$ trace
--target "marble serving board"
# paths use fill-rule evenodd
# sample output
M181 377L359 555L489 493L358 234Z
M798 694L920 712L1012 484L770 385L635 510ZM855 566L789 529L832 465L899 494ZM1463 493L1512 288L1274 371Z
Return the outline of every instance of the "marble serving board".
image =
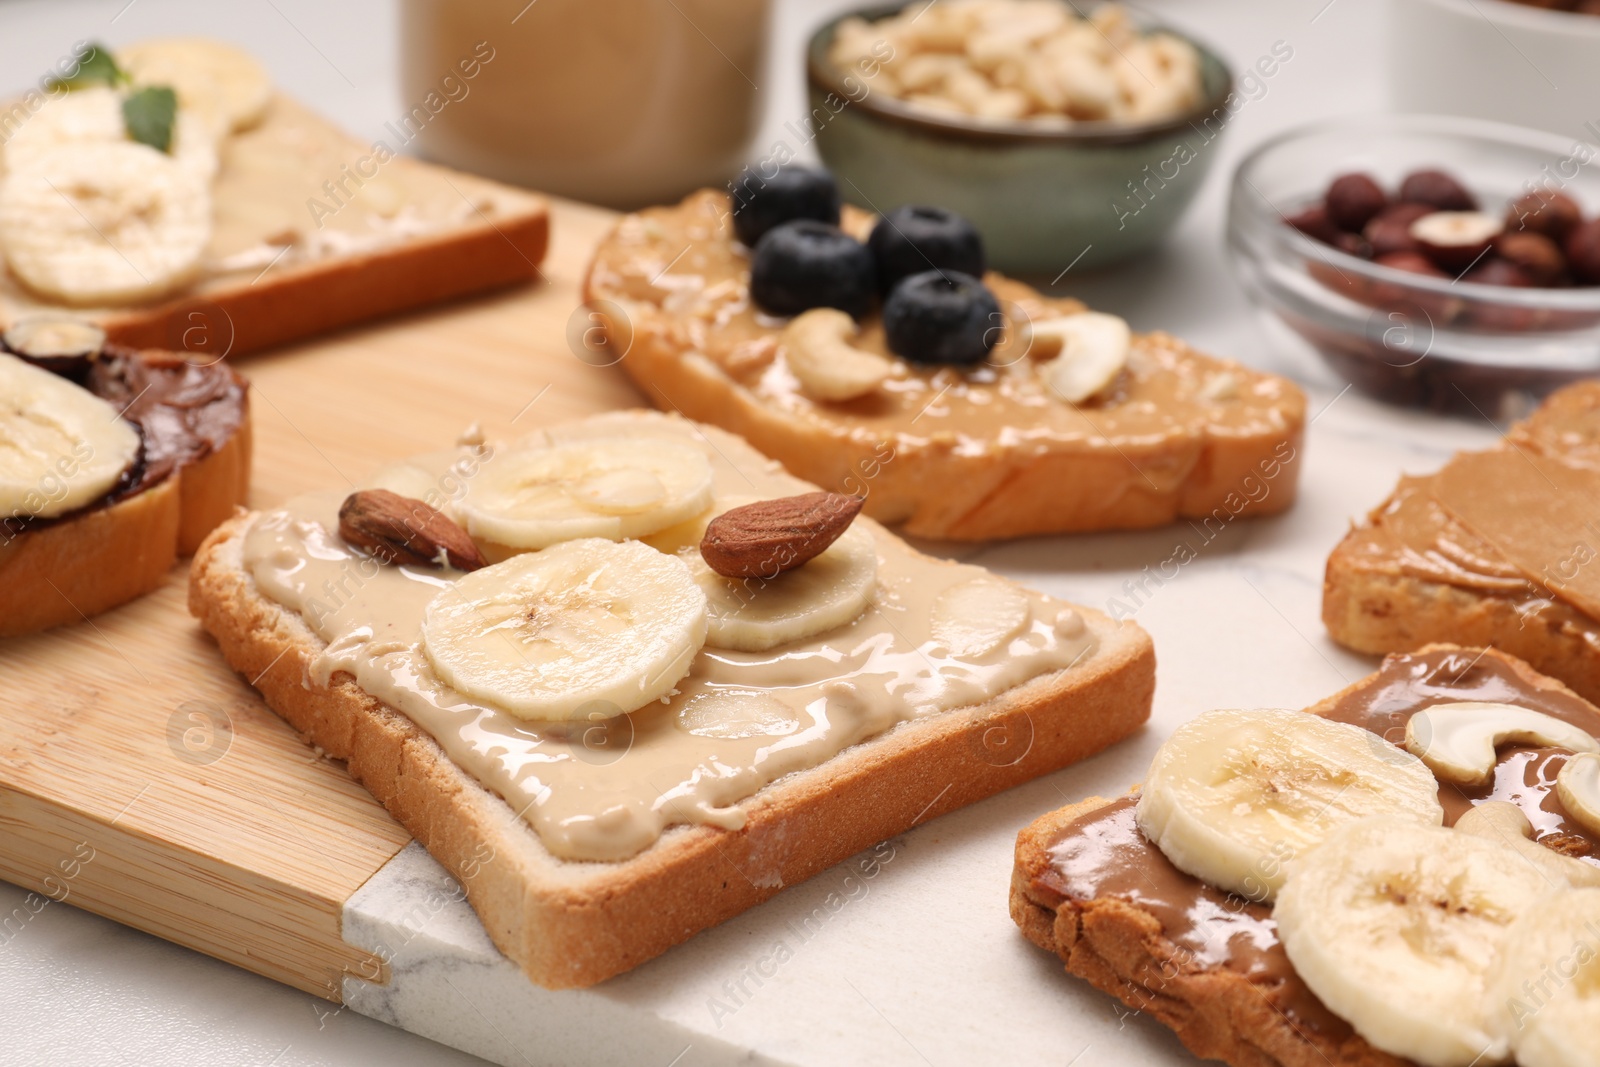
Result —
M1282 517L1225 524L1219 535L1185 524L1150 532L922 548L979 563L1055 595L1136 619L1155 636L1160 675L1152 727L1100 757L913 828L594 990L542 991L497 953L452 879L334 764L305 747L224 664L183 608L183 567L161 593L83 625L0 647L0 876L32 892L27 900L80 906L320 996L320 1026L356 1011L510 1067L550 1064L961 1064L1004 1061L1067 1065L1193 1063L1166 1030L1096 993L1018 935L1006 911L1014 833L1040 813L1092 794L1116 794L1138 779L1160 739L1197 711L1218 706L1303 706L1363 675L1373 663L1333 647L1317 622L1323 561L1352 518L1382 500L1399 472L1432 470L1459 447L1482 447L1498 433L1492 425L1405 415L1335 389L1314 390L1300 503ZM241 361L253 384L258 453L253 503L267 507L302 489L345 486L394 457L438 447L475 420L493 437L639 400L620 372L574 354L587 324L576 291L590 247L614 216L558 202L543 282L533 288Z

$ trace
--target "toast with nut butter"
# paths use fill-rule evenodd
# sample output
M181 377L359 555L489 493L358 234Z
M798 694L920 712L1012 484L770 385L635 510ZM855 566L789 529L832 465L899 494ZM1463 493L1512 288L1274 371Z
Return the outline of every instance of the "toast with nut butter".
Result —
M1119 799L1092 798L1041 817L1017 836L1010 912L1027 939L1062 958L1069 973L1169 1027L1195 1055L1240 1067L1458 1067L1488 1063L1592 1063L1591 1024L1600 1008L1592 973L1600 941L1600 710L1556 680L1495 649L1437 645L1388 657L1378 671L1306 710L1207 711L1181 726L1158 750L1142 786Z
M919 537L978 540L1051 533L1153 527L1184 518L1215 521L1280 512L1294 501L1305 415L1305 396L1288 380L1200 354L1169 334L1132 334L1122 318L1089 311L1077 300L1052 298L986 269L981 237L964 219L940 208L908 206L879 219L840 203L832 178L823 171L790 168L731 197L710 189L624 218L596 250L585 284L586 300L605 329L608 350L656 406L730 429L807 480L834 491L865 495L867 514Z
M1326 568L1322 615L1331 637L1356 651L1374 653L1408 651L1436 641L1493 646L1518 656L1592 700L1600 700L1600 532L1594 524L1593 502L1600 493L1600 384L1582 381L1554 393L1492 450L1459 453L1447 466L1434 474L1402 477L1393 494L1346 534L1330 555Z
M25 95L0 106L6 137L0 148L0 324L70 309L98 324L117 345L219 354L256 350L433 302L535 279L547 244L547 203L536 195L399 155L437 110L416 106L374 142L360 142L275 89L263 65L237 47L200 37L145 40L116 50L83 42ZM466 85L495 55L486 44L448 73Z
M170 352L138 351L107 344L100 328L78 320L37 318L10 326L0 337L0 631L1 638L78 622L159 587L178 558L193 553L207 534L246 501L250 479L251 430L247 382L219 362L190 362Z
M925 557L861 514L859 497L818 491L726 432L655 412L600 414L503 444L476 438L378 471L358 491L315 494L228 521L207 540L191 566L190 609L275 711L348 770L459 879L495 944L541 986L592 986L912 825L1091 754L1133 733L1149 715L1155 663L1150 639L1140 628L1026 589L978 568Z

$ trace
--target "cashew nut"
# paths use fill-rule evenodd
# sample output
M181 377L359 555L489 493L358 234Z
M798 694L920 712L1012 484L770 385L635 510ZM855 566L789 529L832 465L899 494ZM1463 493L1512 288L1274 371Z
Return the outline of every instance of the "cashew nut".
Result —
M1600 886L1600 868L1537 844L1532 838L1533 827L1518 805L1504 801L1489 801L1475 806L1460 817L1453 828L1457 831L1499 843L1515 850L1551 879L1563 880L1575 887Z
M1031 354L1037 357L1055 350L1056 356L1040 366L1039 373L1046 385L1062 400L1075 404L1087 399L1110 385L1126 365L1132 335L1126 322L1117 316L1093 312L1083 313L1031 323Z
M894 363L884 356L857 348L848 342L857 334L856 324L846 312L829 308L810 309L795 318L783 330L782 341L786 362L806 394L817 400L840 401L856 398L871 392L894 371Z
M1600 752L1600 742L1582 729L1547 714L1510 704L1481 702L1457 702L1432 706L1414 715L1407 723L1404 747L1417 756L1442 780L1465 784L1486 782L1496 763L1496 745L1509 742L1523 742L1555 746L1575 752Z

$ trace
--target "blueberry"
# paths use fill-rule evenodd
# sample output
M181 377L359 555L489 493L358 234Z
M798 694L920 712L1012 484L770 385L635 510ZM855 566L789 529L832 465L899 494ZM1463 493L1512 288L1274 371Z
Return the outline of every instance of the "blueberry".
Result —
M798 220L782 224L766 233L755 245L751 261L750 294L757 307L774 315L791 316L816 307L840 308L859 320L870 308L873 297L874 264L866 247L834 226L814 220Z
M879 293L887 295L901 279L932 269L961 272L979 278L985 271L985 256L981 237L971 223L958 214L941 208L915 205L896 209L880 220L870 235L868 246L877 263Z
M889 350L909 360L924 363L967 364L982 360L1000 337L1001 315L997 300L975 276L952 270L932 270L908 276L894 288L883 308L883 322Z
M734 206L732 216L736 236L747 246L753 248L763 235L778 225L799 219L811 219L837 226L840 216L840 199L836 183L830 173L823 169L795 166L782 168L771 178L763 178L747 171L738 183L733 195Z

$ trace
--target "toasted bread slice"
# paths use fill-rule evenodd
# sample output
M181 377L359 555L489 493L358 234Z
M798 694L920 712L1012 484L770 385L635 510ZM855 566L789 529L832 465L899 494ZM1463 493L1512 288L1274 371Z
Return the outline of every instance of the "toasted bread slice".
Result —
M1436 641L1495 647L1523 659L1542 672L1565 682L1590 700L1600 700L1600 623L1523 575L1492 546L1461 524L1430 495L1431 477L1406 477L1364 523L1353 526L1329 557L1324 580L1323 619L1333 640L1362 653L1406 652ZM1584 382L1560 390L1508 434L1505 447L1539 453L1578 467L1600 467L1600 383ZM1450 545L1450 555L1415 547L1422 539Z
M1093 797L1041 817L1018 834L1010 896L1011 916L1029 941L1061 957L1070 973L1167 1025L1195 1055L1241 1067L1401 1067L1411 1062L1376 1049L1319 1001L1297 976L1278 939L1269 908L1212 888L1178 870L1139 830L1133 819L1134 793L1115 800ZM1438 699L1519 699L1550 713L1600 718L1600 709L1516 658L1497 651L1440 644L1388 659L1381 671L1306 709L1311 714L1329 714L1344 702L1357 699L1386 718L1408 710L1391 685L1400 676L1415 686L1416 707ZM1116 848L1136 888L1131 892L1081 896L1057 859L1058 850L1085 840L1091 832L1098 847ZM1187 932L1168 926L1174 912L1193 924ZM1214 916L1217 925L1204 932L1202 915ZM1199 903L1194 911L1181 910L1190 898Z
M79 622L160 587L179 557L191 555L211 531L248 501L252 447L252 433L247 386L242 378L221 364L190 368L172 353L112 351L116 359L140 362L139 378L115 382L116 389L138 392L136 397L111 392L106 397L144 428L148 453L151 434L171 434L172 414L157 412L145 426L146 411L159 403L162 391L150 388L150 376L171 376L184 404L206 390L196 379L208 380L228 409L202 436L184 444L181 456L163 455L159 472L129 491L120 489L102 502L52 521L0 527L0 638Z
M223 354L257 350L427 304L537 278L548 239L547 202L534 194L396 154L402 144L366 143L348 135L293 99L277 94L260 125L227 138L213 191L214 231L201 279L179 294L148 306L68 309L28 291L8 272L0 272L0 324L38 315L72 313L101 324L112 342L134 347Z
M1078 301L1046 298L1029 287L991 273L985 280L1004 308L1008 340L973 373L904 363L906 375L873 394L846 402L821 402L806 397L787 368L777 325L757 314L748 301L748 255L733 239L726 196L708 189L677 204L627 216L597 249L584 289L625 369L656 406L734 431L799 475L828 489L866 495L868 514L916 536L964 540L1158 526L1179 518L1218 519L1280 512L1294 501L1305 397L1290 381L1200 354L1169 334L1136 335L1126 370L1099 396L1078 406L1063 403L1040 385L1020 324L1085 310ZM873 316L853 345L886 354L882 328ZM872 217L847 208L844 227L864 237Z
M699 825L674 826L638 855L618 862L579 862L557 858L507 803L449 758L439 744L405 715L362 690L348 674L334 673L325 686L313 680L312 663L326 647L300 616L263 595L243 563L243 542L254 516L244 514L219 527L198 553L191 569L190 606L233 667L256 686L271 707L328 755L347 761L350 772L459 879L494 942L537 983L552 988L589 986L632 967L871 845L928 819L1089 755L1132 733L1148 717L1154 682L1154 650L1144 631L1085 608L1079 612L1098 641L1095 652L1071 668L1034 677L981 705L908 720L815 766L780 777L741 803L748 821L737 832ZM714 428L704 428L712 448L743 471L769 471L771 487L811 488L773 469L743 442ZM1016 756L994 759L984 745L997 732L1025 742ZM634 413L608 419L656 420L654 413Z

